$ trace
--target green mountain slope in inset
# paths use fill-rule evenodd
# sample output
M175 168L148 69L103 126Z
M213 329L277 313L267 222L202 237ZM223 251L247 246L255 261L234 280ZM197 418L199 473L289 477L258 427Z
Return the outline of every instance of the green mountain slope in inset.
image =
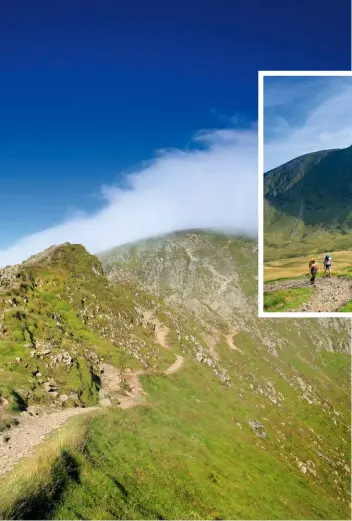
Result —
M332 150L317 152L300 157L268 172L264 176L264 224L265 256L266 260L305 253L320 247L324 246L326 250L337 251L352 248L352 147L341 150Z

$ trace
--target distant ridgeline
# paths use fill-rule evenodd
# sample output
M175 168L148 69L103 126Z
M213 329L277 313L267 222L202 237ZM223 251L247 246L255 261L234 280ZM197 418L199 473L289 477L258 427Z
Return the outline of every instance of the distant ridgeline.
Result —
M339 150L328 150L311 153L292 160L264 174L264 228L265 256L266 260L303 254L312 251L331 251L346 250L352 248L352 147Z

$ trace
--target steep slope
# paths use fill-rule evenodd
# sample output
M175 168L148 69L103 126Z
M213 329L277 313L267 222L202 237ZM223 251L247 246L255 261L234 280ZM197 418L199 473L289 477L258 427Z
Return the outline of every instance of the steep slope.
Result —
M88 346L113 367L121 368L118 353L123 352L131 371L148 365L151 370L140 378L148 406L124 411L112 407L77 418L70 425L69 436L63 432L58 446L55 436L47 449L43 445L33 460L28 460L0 485L0 493L7 500L0 508L0 515L6 518L39 519L308 519L348 519L350 510L350 353L351 321L338 319L306 320L257 319L256 302L256 245L247 239L221 236L191 231L124 247L99 255L102 265L78 246L68 245L56 248L22 266L20 272L32 276L37 286L26 290L31 305L41 319L40 327L29 329L42 338L45 330L44 294L49 290L70 305L75 321L64 314L61 318L65 331L74 335L71 356L80 357ZM8 375L22 374L22 364L14 364L12 372L2 365ZM44 402L42 387L27 400ZM96 404L100 381L86 405ZM15 275L7 289L5 303L14 290ZM94 311L96 303L104 307L101 319ZM82 314L82 294L89 312ZM142 353L134 345L145 343ZM12 327L18 322L7 322L5 327ZM3 315L16 313L12 308ZM79 330L81 345L76 344ZM16 345L24 344L21 336Z
M129 287L121 285L115 288L110 287L98 259L88 254L82 246L67 244L52 248L18 266L8 267L0 271L0 368L1 372L0 395L7 416L2 415L2 427L8 422L12 411L22 410L28 405L49 405L53 408L61 407L97 405L101 389L101 376L104 364L111 364L123 370L127 369L152 367L164 369L174 358L168 353L154 341L135 308L133 293ZM151 305L152 298L141 294L139 300L146 306Z
M114 266L117 280L137 282L170 302L181 303L187 302L188 307L193 302L205 312L206 308L211 307L211 311L219 312L225 318L233 315L234 310L243 310L247 305L247 301L253 301L256 295L256 288L253 277L257 261L257 249L255 243L241 236L235 240L229 237L195 231L187 234L182 233L160 238L152 239L131 246L121 247L100 255L104 268L110 279L114 279Z
M108 278L113 282L137 284L145 290L157 295L170 305L182 310L189 316L192 312L195 321L200 322L204 327L215 326L219 332L231 329L238 331L245 330L262 342L267 342L269 347L274 342L266 340L275 330L272 325L284 324L282 320L272 321L257 319L257 247L254 242L245 238L236 238L194 231L188 233L176 234L154 239L137 244L121 247L99 255ZM331 327L348 331L349 321L312 320L303 321L290 319L289 324L293 324L297 331L308 331L317 346L332 346L329 338ZM282 343L281 339L282 331L278 326L279 331L276 335L278 344ZM328 336L321 337L326 329Z
M264 221L266 252L267 260L275 258L277 248L282 254L286 248L287 256L295 252L303 253L321 245L330 250L340 250L352 248L352 147L340 150L332 150L317 152L299 157L285 164L266 173L264 177Z
M349 378L351 321L347 320L271 320L256 318L256 247L251 241L196 232L190 232L152 240L139 244L116 249L100 256L111 280L119 283L129 281L137 283L147 291L155 293L177 308L179 316L191 317L197 328L197 338L201 340L202 350L196 350L196 358L202 363L219 358L227 375L235 410L242 410L243 406L247 407L246 423L251 415L269 426L275 434L275 453L287 461L292 462L310 454L314 465L318 465L322 476L331 470L321 468L321 462L312 449L316 442L315 436L319 432L320 440L326 440L325 451L330 451L328 439L340 439L342 452L345 456L345 478L349 484L349 452L346 452L350 429L350 397ZM287 433L282 435L282 425L287 425L287 419L295 438L294 447L289 445ZM338 419L343 417L344 425L338 435L336 428ZM295 463L309 473L307 464ZM302 446L296 436L299 431L301 435Z

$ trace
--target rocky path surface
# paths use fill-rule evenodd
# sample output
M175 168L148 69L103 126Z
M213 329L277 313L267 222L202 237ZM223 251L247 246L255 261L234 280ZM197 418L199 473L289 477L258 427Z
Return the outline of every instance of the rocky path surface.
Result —
M315 284L311 285L308 278L293 279L264 284L264 291L269 292L280 290L309 287L313 287L313 293L308 301L295 309L290 311L296 312L300 311L323 312L334 312L343 306L352 299L352 280L347 278L338 277L326 278L317 278Z
M32 454L36 446L42 441L54 430L66 422L70 417L91 412L112 405L110 396L116 396L119 409L126 409L146 404L143 388L139 379L140 374L161 374L170 375L180 370L184 362L184 357L175 354L176 360L164 371L140 370L133 372L120 373L116 367L104 363L102 377L102 391L100 395L100 406L83 408L69 408L54 412L40 408L31 408L21 414L18 425L0 435L0 476L11 470L19 460ZM157 341L163 348L170 349L167 343L168 328L157 322L154 333ZM122 377L128 384L131 391L121 394L120 385Z
M0 445L0 475L4 474L13 468L16 463L21 459L32 454L34 447L40 443L51 431L57 428L67 421L70 417L85 413L85 414L98 409L98 407L91 407L89 408L70 408L57 412L52 412L37 408L30 408L25 412L21 416L19 425L3 433Z

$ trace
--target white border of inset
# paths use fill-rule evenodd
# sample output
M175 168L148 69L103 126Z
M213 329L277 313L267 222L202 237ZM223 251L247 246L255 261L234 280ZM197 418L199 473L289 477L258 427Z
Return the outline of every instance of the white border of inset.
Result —
M323 312L264 312L264 259L264 201L263 197L264 191L264 76L278 77L293 76L302 76L311 77L316 76L345 77L352 76L352 71L259 71L258 74L258 316L262 318L318 318L331 317L352 318L352 313L334 312L333 313Z

